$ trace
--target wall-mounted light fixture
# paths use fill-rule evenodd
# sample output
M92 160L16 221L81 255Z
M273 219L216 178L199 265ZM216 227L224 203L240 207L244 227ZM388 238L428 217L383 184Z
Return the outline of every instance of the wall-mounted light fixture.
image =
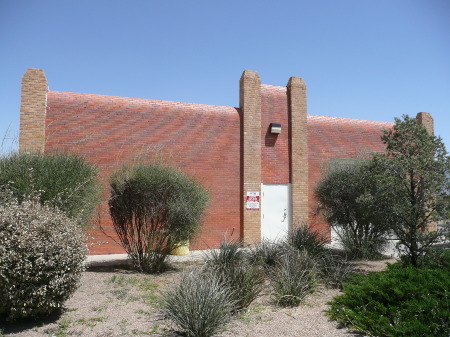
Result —
M277 123L271 123L270 126L270 133L275 134L280 134L281 132L281 124Z

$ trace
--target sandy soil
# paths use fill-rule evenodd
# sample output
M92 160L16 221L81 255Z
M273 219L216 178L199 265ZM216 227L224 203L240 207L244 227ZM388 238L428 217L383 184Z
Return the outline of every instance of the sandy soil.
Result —
M179 337L168 322L164 321L158 312L158 300L161 293L169 286L178 282L182 272L196 267L201 262L175 263L175 269L160 275L140 275L124 267L97 267L88 269L83 275L81 285L72 298L67 301L65 311L60 315L52 317L43 322L32 322L3 326L5 336L25 337L40 336L137 336L142 335ZM269 294L270 289L253 303L247 311L238 315L228 326L222 337L247 336L281 336L318 336L322 337L361 336L346 329L339 329L335 322L329 321L325 313L327 307L326 303L339 294L338 290L319 288L315 293L307 297L306 301L297 308L280 308L275 306ZM356 267L365 271L375 271L382 270L387 262L393 262L393 260L370 262L359 262Z

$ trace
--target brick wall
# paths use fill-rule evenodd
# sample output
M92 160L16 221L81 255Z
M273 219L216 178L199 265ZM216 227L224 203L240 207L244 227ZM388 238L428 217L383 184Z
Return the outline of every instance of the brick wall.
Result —
M383 129L392 127L392 123L387 123L309 115L306 111L306 86L302 78L292 77L286 87L262 85L258 73L245 70L240 80L240 108L74 93L49 91L43 70L29 69L23 77L20 134L20 151L45 151L49 153L59 150L74 151L83 154L100 168L103 187L103 200L96 217L97 226L92 229L89 240L91 255L124 252L117 243L107 207L109 174L115 169L137 157L151 159L162 154L173 165L198 179L210 192L211 201L206 213L199 238L191 244L192 250L218 246L223 238L232 239L242 238L251 244L259 241L261 236L261 211L246 209L246 192L261 192L261 183L292 184L292 217L294 225L307 219L310 226L329 234L328 224L318 214L318 204L314 197L314 188L332 158L351 158L369 153L384 151L385 147L380 138ZM419 113L416 118L433 133L433 119L429 113ZM269 130L270 123L281 123L282 134L271 134Z
M241 230L240 204L241 200L240 177L240 110L235 108L118 97L50 91L48 95L46 152L51 152L59 149L72 150L86 155L88 160L97 164L102 173L104 198L98 216L106 235L95 227L90 236L90 254L117 253L123 251L109 236L115 237L106 203L108 195L108 177L111 171L137 155L151 157L159 153L169 155L172 163L183 171L196 177L210 192L211 202L207 210L202 229L201 238L191 245L191 249L213 247L217 247L225 234L229 238L239 238Z
M290 139L287 92L286 87L266 85L261 85L261 182L265 184L286 184L290 183L290 160L289 155L290 147L289 143ZM282 125L282 130L280 134L274 134L270 133L270 123L278 123Z

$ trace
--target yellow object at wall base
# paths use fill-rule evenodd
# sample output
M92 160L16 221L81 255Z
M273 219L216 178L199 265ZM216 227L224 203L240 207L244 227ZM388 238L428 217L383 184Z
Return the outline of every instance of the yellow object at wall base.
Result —
M179 246L170 251L170 255L179 255L177 256L185 255L189 255L189 242L185 242L187 243L183 243Z

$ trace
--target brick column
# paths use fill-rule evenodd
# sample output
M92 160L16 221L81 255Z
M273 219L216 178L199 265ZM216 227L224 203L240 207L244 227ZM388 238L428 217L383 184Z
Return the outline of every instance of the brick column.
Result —
M308 218L308 159L307 128L307 112L306 89L306 85L302 78L296 77L291 77L287 85L288 93L289 114L290 122L291 147L290 170L292 210L292 226L307 222Z
M43 70L39 69L27 69L27 70L22 79L20 118L19 151L22 152L40 152L44 151L45 137L45 121L47 101L48 83Z
M434 133L434 122L433 118L430 113L424 112L419 112L416 117L417 120L419 124L423 125L427 130L429 134L433 135Z
M245 243L252 244L261 240L261 210L246 210L246 198L247 192L259 192L261 196L261 84L259 75L254 71L245 70L240 78L240 108L242 112L243 124L242 128L243 146L243 200L242 204L243 210L243 230L242 237Z

